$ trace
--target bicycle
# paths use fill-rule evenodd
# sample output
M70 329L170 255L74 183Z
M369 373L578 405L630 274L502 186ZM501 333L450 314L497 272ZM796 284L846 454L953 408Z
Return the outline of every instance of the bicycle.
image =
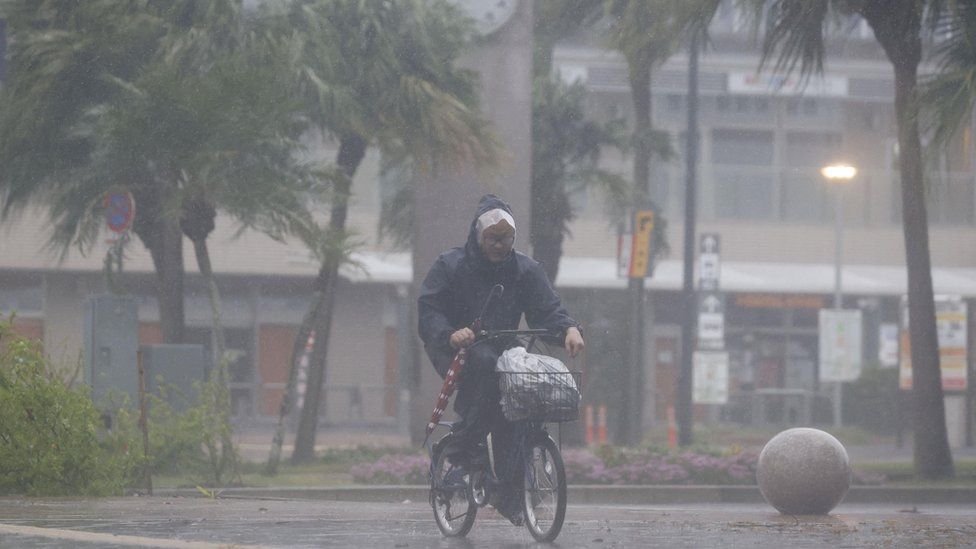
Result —
M529 411L525 419L514 422L515 463L521 463L522 467L516 469L514 482L521 481L521 502L524 524L538 542L551 542L558 536L564 521L567 502L567 485L564 465L559 446L547 432L546 423L578 420L578 407L554 409L543 399L536 402L540 408ZM468 446L451 431L431 446L430 501L438 527L446 537L465 537L472 528L479 508L488 504L493 491L502 484L495 472L495 458L490 434L473 457ZM499 372L502 377L508 376L508 386L529 388L528 379L546 381L541 385L555 391L573 389L578 406L579 372L547 372L543 373ZM478 332L474 345L498 337L531 337L526 349L531 350L537 336L554 335L545 330L498 330ZM438 421L437 425L450 428L454 423ZM563 395L548 395L550 404Z

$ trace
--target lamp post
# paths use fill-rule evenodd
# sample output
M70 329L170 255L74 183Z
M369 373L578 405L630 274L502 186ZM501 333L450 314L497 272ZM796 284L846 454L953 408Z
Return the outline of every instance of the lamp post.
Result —
M829 185L835 187L834 192L835 205L834 212L835 222L834 226L835 236L834 310L842 310L842 287L841 274L843 242L843 202L841 193L843 186L851 181L857 172L856 168L847 164L834 164L822 167L820 171ZM834 410L834 426L841 426L841 404L842 382L838 381L834 385L833 412Z

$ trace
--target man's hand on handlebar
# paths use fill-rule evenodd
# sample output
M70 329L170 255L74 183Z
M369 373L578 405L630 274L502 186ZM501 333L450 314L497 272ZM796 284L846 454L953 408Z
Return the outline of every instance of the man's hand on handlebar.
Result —
M470 328L466 327L458 330L453 333L450 338L450 343L453 348L458 349L468 346L474 342L475 338L475 333Z
M564 345L566 351L570 357L575 357L584 350L585 344L580 331L575 327L569 327L566 331L565 341Z

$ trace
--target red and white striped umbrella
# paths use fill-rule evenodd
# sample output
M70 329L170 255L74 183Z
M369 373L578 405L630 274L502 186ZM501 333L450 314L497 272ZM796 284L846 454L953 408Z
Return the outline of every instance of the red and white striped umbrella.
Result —
M426 429L426 437L430 435L440 420L454 391L457 378L465 363L467 348L462 348L457 353L446 375L436 404Z

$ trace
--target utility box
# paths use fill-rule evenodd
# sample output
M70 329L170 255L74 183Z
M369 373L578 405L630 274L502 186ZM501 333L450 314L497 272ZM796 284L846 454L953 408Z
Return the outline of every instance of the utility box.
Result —
M158 344L140 346L146 379L147 393L161 397L178 413L198 402L200 384L206 380L210 365L208 355L204 346L197 344Z
M138 366L137 362L138 340L138 304L132 296L98 295L89 298L85 305L85 356L84 380L91 388L93 401L99 408L127 405L134 408L138 403Z

